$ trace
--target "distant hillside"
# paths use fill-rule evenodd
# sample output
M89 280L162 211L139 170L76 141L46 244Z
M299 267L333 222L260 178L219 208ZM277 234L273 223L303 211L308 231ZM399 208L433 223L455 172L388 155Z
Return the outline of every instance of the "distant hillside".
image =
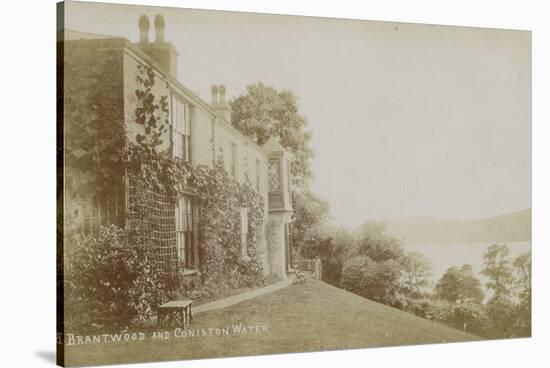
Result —
M512 241L520 241L531 240L531 209L502 215L494 217L476 220L463 221L453 220L445 220L429 217L414 217L388 221L386 222L388 227L387 232L392 235L397 237L410 244L456 243L493 241L497 242Z

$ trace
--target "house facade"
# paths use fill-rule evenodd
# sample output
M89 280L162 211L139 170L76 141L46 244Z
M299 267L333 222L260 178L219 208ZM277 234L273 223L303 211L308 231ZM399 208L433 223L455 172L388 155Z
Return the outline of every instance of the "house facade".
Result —
M64 96L73 96L78 90L78 100L64 101L64 125L83 129L89 120L98 118L96 113L87 110L103 92L109 95L109 103L116 107L117 115L110 118L123 120L128 139L135 139L137 134L142 134L145 126L135 122L138 82L136 77L143 68L153 71L155 80L152 93L157 96L166 96L169 130L163 135L160 149L169 150L173 155L194 165L213 166L218 158L222 158L226 170L230 177L240 183L248 180L264 200L264 221L256 236L256 258L262 261L264 272L284 278L290 269L291 261L290 225L292 209L289 172L291 157L273 137L261 147L232 127L230 106L226 97L226 87L222 84L212 84L210 101L204 101L178 81L178 52L172 44L164 39L165 19L159 15L154 18L155 40L149 41L151 21L142 15L137 23L141 41L132 43L126 39L64 30ZM169 223L166 227L167 239L163 245L163 256L172 261L177 257L177 262L187 272L192 272L201 266L198 234L201 223L198 198L191 193L178 198L176 207L164 208ZM106 207L71 199L70 188L85 181L78 167L65 166L65 226L92 228L111 223L123 225L127 216L128 196L132 189L127 186L114 191L113 198ZM241 242L246 245L247 209L241 208ZM78 133L64 131L64 137L69 138ZM99 61L105 64L95 73Z

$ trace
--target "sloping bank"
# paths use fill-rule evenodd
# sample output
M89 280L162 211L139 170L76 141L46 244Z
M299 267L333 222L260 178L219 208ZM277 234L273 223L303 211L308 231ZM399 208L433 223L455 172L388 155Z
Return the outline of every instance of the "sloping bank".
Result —
M225 308L208 311L197 315L188 331L169 330L157 335L146 331L146 337L142 341L91 344L70 346L66 351L69 364L86 365L88 361L96 364L135 361L157 361L214 357L282 353L419 344L454 342L479 340L480 338L372 301L319 281L310 279L304 284L293 285Z

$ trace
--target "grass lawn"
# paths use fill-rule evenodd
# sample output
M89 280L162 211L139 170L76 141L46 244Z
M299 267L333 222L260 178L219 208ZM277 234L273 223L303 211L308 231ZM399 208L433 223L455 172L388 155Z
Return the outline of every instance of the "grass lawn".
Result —
M309 279L305 284L293 285L281 290L226 308L202 313L196 316L190 328L195 333L195 337L185 336L181 331L174 336L174 330L167 331L169 338L164 340L152 338L153 331L144 331L145 340L130 342L114 342L67 346L65 351L66 365L90 365L120 363L266 354L357 348L480 340L480 338L412 315L366 299L316 280ZM254 326L245 333L234 333L233 325ZM216 329L223 332L216 335Z

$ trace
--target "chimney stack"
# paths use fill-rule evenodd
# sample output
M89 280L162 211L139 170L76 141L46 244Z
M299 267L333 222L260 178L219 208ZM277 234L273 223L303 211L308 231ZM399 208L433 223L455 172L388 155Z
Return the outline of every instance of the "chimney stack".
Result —
M164 33L165 29L165 21L163 16L159 14L157 14L154 19L155 30L156 34L155 42L161 43L165 41Z
M224 85L220 84L219 86L215 85L212 85L211 90L212 96L212 100L211 104L215 111L217 116L222 119L231 124L231 110L229 105L226 99L226 89Z
M154 19L155 33L156 31L155 42L149 42L149 29L150 25L149 18L145 15L141 15L138 22L140 33L140 41L138 45L141 49L159 64L168 72L173 76L177 78L177 64L178 54L174 46L169 42L165 42L165 20L163 16L159 14L157 14Z
M148 43L149 41L149 26L150 28L149 18L145 15L141 15L139 19L138 23L140 34L140 38L139 42L142 43Z

